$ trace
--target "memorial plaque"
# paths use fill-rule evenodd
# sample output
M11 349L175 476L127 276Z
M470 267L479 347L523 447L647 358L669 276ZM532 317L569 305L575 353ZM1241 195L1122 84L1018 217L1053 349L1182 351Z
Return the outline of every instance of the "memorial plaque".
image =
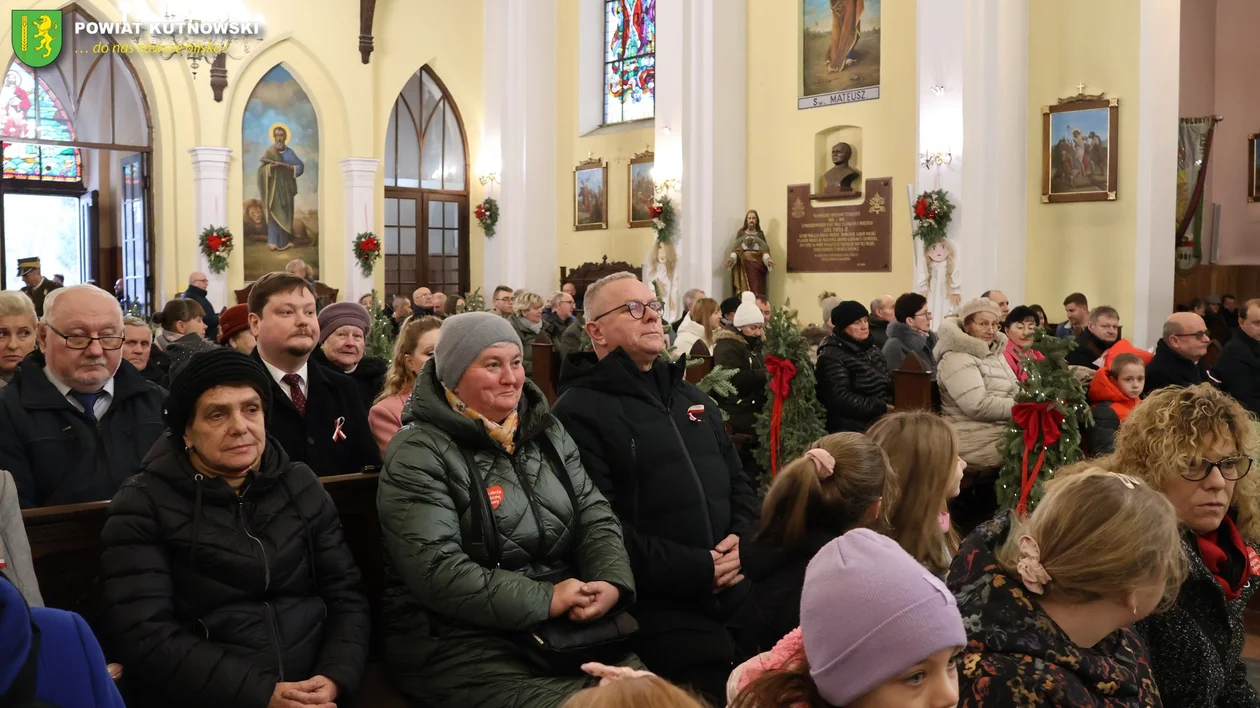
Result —
M811 184L792 185L788 187L787 272L890 272L892 251L891 224L892 193L891 178L875 178L865 180L865 202L855 205L816 207L811 202Z

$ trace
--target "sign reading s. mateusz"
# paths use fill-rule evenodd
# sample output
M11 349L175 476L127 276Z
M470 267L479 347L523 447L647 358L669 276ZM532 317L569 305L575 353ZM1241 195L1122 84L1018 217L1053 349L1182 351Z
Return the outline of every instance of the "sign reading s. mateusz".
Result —
M17 59L30 68L40 68L48 65L56 60L62 48L62 12L58 10L13 10L12 15L12 44Z

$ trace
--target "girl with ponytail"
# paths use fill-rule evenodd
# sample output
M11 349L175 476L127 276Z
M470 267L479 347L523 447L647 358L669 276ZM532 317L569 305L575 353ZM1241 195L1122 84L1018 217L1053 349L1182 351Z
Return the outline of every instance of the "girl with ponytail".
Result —
M895 506L896 479L885 454L876 443L858 433L846 432L828 435L815 442L806 453L779 472L763 501L759 531L741 543L740 554L743 574L754 583L749 599L732 622L732 630L742 655L749 656L771 649L782 637L800 624L800 600L807 564L820 548L855 527L866 526L882 533L889 527L885 510Z

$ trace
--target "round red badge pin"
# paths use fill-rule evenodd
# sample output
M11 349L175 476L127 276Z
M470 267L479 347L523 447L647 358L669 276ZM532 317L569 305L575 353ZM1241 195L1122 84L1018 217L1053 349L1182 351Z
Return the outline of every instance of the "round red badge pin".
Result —
M502 487L497 485L486 489L487 493L492 509L497 509L501 504L504 498L504 491Z

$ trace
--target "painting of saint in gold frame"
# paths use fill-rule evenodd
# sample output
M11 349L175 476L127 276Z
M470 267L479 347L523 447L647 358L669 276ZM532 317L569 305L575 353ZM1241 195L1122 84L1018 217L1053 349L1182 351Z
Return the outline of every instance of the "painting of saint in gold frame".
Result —
M1119 100L1088 96L1060 100L1059 105L1043 107L1043 158L1042 203L1094 201L1114 201L1117 197L1118 169L1118 122Z
M574 171L574 227L576 231L603 229L608 229L608 215L607 164L597 158L591 158L578 165Z

